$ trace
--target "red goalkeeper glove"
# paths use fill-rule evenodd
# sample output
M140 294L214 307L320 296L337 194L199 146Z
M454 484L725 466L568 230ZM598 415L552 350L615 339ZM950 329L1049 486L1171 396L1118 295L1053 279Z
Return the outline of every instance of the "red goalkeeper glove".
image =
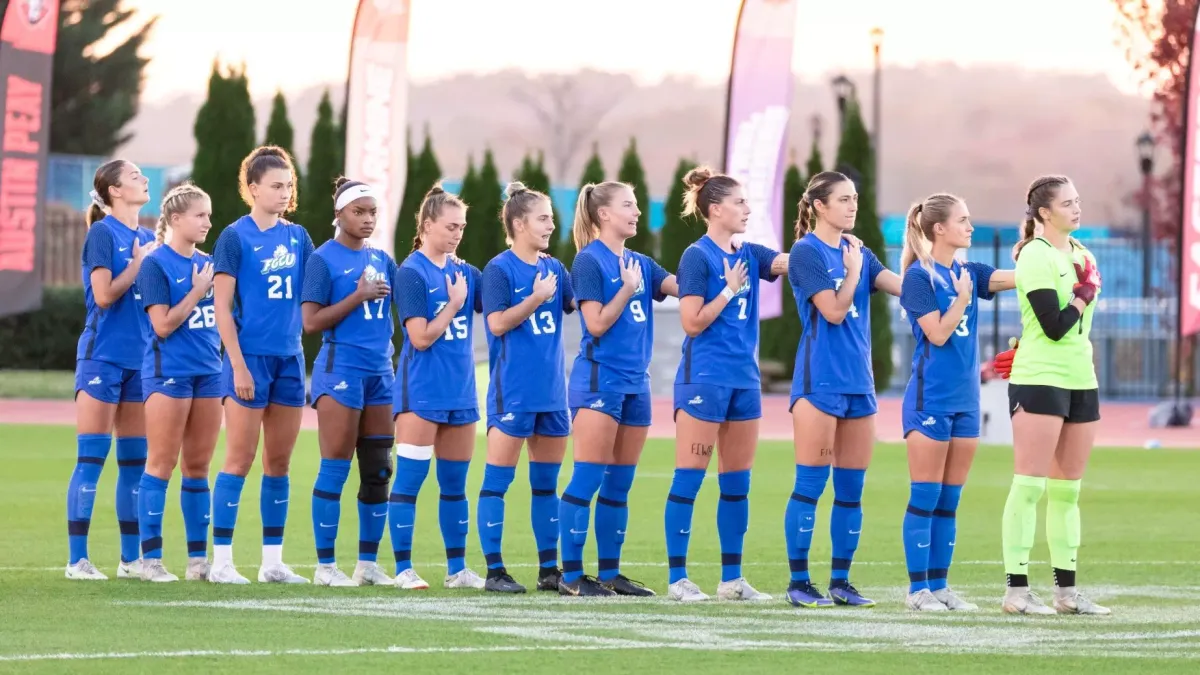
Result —
M1017 348L1019 345L1019 341L1014 339L1010 343L1012 348L996 355L993 362L993 371L1003 379L1009 379L1011 373L1013 362Z
M1085 257L1085 263L1082 267L1079 263L1073 263L1077 276L1077 281L1073 288L1074 295L1084 301L1085 305L1091 305L1100 289L1100 276L1090 257Z

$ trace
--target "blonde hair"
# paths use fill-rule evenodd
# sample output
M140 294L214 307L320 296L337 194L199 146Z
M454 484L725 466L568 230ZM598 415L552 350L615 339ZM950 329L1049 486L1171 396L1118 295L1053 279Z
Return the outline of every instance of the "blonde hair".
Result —
M249 190L249 184L259 184L267 170L283 169L288 171L294 184L285 213L293 213L298 207L298 194L297 175L292 158L285 149L273 145L259 146L243 159L239 171L239 194L248 207L253 207L253 199Z
M416 219L416 228L412 246L414 252L422 247L422 229L426 221L435 221L440 215L443 209L448 206L457 206L466 210L467 206L458 195L444 191L439 180L426 194L421 203Z
M209 195L199 187L190 182L184 182L171 189L164 197L161 203L161 213L155 227L155 234L156 242L161 245L165 243L167 231L172 216L179 215L186 213L193 203L199 199L210 199Z
M712 206L718 204L739 185L737 180L727 175L718 173L706 166L699 166L689 171L682 181L688 188L684 195L684 208L682 215L686 217L696 215L707 219Z
M618 192L624 189L632 189L631 185L616 181L605 181L598 184L588 183L580 190L577 201L572 230L573 239L578 251L582 251L587 245L598 238L600 232L599 217L599 208L610 205Z
M910 207L906 222L904 247L901 256L900 270L902 274L913 262L918 262L926 269L932 269L931 247L933 242L935 225L947 222L954 206L962 201L956 196L945 193L937 193L927 197L921 202L917 202Z
M794 232L795 238L799 239L815 229L818 217L814 204L818 201L827 203L834 188L840 183L850 181L846 175L836 171L823 171L813 176L799 202L799 211Z
M1025 216L1021 223L1021 239L1014 246L1012 254L1013 260L1017 259L1024 246L1040 235L1044 229L1045 223L1041 220L1040 209L1045 208L1049 209L1058 192L1060 187L1072 183L1068 177L1060 175L1045 175L1034 180L1027 191ZM1069 240L1072 246L1079 246L1078 242L1072 236Z
M507 245L511 247L515 239L514 220L525 217L539 200L549 201L549 197L543 193L527 188L521 181L512 181L504 190L504 202L501 213L501 217L505 232L505 240Z

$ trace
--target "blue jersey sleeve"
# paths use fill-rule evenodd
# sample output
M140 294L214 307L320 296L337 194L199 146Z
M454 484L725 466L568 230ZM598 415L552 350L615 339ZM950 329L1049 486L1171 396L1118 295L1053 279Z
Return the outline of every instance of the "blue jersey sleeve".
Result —
M136 280L137 287L142 296L142 302L144 309L148 310L153 305L164 305L171 307L169 283L165 272L157 260L148 258L143 261Z
M305 265L313 257L315 250L315 246L307 229L300 227L299 228L303 236L301 243L302 259Z
M405 267L399 267L396 277L396 281L393 286L393 304L398 308L400 324L403 324L408 318L419 317L425 318L426 306L426 294L425 283L421 276L416 270Z
M757 275L760 280L773 281L778 277L770 272L773 263L779 252L765 246L755 243L746 243L744 245L751 257L757 264Z
M571 275L574 296L578 302L591 301L604 302L603 283L603 273L599 263L590 253L581 252L574 260Z
M707 261L702 250L695 246L690 246L684 253L680 261L677 274L679 285L679 297L696 296L704 298L707 288L708 266Z
M995 293L989 290L990 277L997 270L989 265L977 262L967 262L964 267L972 273L975 292L977 298L985 300L990 300L994 298Z
M215 274L224 274L237 278L240 268L242 253L242 245L237 231L230 227L224 230L219 237L213 252Z
M571 275L563 264L559 261L559 286L561 293L563 313L570 314L575 310L573 284Z
M512 306L511 299L511 281L503 267L493 262L489 262L484 268L482 281L483 293L483 312L485 316L508 309Z
M468 263L468 273L470 276L471 286L474 290L473 298L469 298L473 303L474 312L479 313L483 313L483 305L482 274L479 269Z
M878 275L887 269L878 258L874 252L864 246L862 250L864 255L863 268L867 273L871 292L876 291L875 280Z
M332 279L326 259L319 255L313 255L304 269L304 278L301 296L301 303L311 302L328 307L331 303L332 289Z
M900 299L901 307L912 317L916 319L939 310L935 293L929 272L917 264L913 264L906 271L903 278Z
M103 224L97 223L90 228L86 237L82 253L82 263L85 274L89 275L96 268L112 269L113 239L111 231Z
M651 268L650 272L650 276L652 296L655 301L660 302L666 298L666 294L662 292L662 285L665 280L670 277L670 273L655 260L646 256Z
M807 301L813 296L825 290L836 290L836 286L829 274L819 252L810 245L794 246L789 257L789 264L788 275L790 284L798 290L797 297L802 301Z

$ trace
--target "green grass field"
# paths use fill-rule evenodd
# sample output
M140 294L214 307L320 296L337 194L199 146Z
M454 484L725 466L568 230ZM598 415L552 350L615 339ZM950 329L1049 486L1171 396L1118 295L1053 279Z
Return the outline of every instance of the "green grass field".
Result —
M537 593L511 599L439 588L444 571L433 473L420 498L414 557L419 571L437 588L414 594L391 590L267 586L227 587L184 582L153 586L134 581L74 582L65 581L64 489L74 461L74 432L70 427L0 426L0 465L5 468L0 500L0 672L321 672L397 668L412 672L484 670L489 673L635 672L696 672L1011 673L1019 667L1005 656L1022 656L1020 670L1071 669L1095 674L1132 672L1200 673L1200 553L1195 476L1200 475L1200 452L1098 449L1083 488L1084 534L1079 578L1091 596L1112 607L1115 616L1019 618L1000 615L999 519L1011 472L1010 453L997 447L982 450L962 502L953 585L984 608L973 615L913 616L901 605L906 581L899 530L909 485L902 447L879 445L865 494L866 524L852 579L881 603L875 610L795 610L781 599L788 577L780 522L793 481L790 445L764 442L753 479L751 524L745 547L746 577L777 600L756 606L681 606L659 598L648 601L590 601ZM630 502L632 514L623 571L664 594L666 585L662 515L672 469L672 444L653 440L647 447ZM318 462L315 433L304 432L293 465L291 510L285 559L308 576L315 561L308 499ZM528 520L528 485L523 466L509 494L505 554L513 576L532 586L537 562ZM698 501L690 556L692 579L711 592L719 579L714 482L710 477ZM91 560L115 578L118 536L113 509L114 466L106 467L91 531ZM254 507L243 509L234 549L242 574L254 578L259 558L259 518ZM166 565L182 577L186 560L175 478L165 526ZM355 477L345 490L339 557L344 570L351 571L356 554ZM1032 574L1038 590L1049 591L1050 577L1044 541L1038 540ZM828 536L815 539L813 576L823 584L828 571ZM467 560L479 572L484 568L473 524ZM467 494L478 494L483 462L476 461ZM243 499L256 504L258 482L252 476ZM379 560L391 568L386 537ZM594 548L589 544L586 565L594 573ZM823 498L822 534L831 496Z

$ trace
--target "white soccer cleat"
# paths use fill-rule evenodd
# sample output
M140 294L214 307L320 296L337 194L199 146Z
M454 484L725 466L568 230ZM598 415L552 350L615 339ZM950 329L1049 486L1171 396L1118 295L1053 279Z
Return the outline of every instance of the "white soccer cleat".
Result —
M950 610L955 611L975 611L979 609L979 605L967 601L963 599L955 593L948 587L932 592L933 596L943 604Z
M401 590L425 590L429 589L429 584L422 579L411 567L396 575L393 586Z
M446 576L444 582L444 587L448 589L479 589L481 590L485 588L485 580L469 568L465 568L455 574Z
M260 567L257 580L261 583L306 584L309 583L308 579L296 574L291 568L282 563L275 563Z
M318 564L315 571L313 581L315 585L331 587L354 587L358 585L333 564Z
M701 591L697 585L685 578L670 584L668 591L668 596L670 599L682 602L698 602L710 600L710 597Z
M164 583L175 582L179 580L177 576L166 570L161 560L157 559L147 559L142 562L140 576L142 581L158 583Z
M142 579L143 560L139 559L129 562L121 562L117 571L117 578L122 579Z
M359 586L394 586L394 579L382 570L377 563L366 561L358 561L352 577L353 581Z
M1111 614L1111 609L1097 604L1080 594L1074 586L1067 588L1056 588L1053 601L1053 609L1061 614L1073 614L1084 615L1107 616Z
M222 564L215 564L210 568L207 580L212 583L242 585L250 583L248 579L242 576L231 563L226 563Z
M773 599L771 595L759 592L755 589L742 577L737 579L726 582L721 582L718 586L716 595L718 600L733 601L769 601Z
M190 557L188 560L187 570L185 574L185 580L190 581L204 581L208 580L211 567L205 557Z
M1002 608L1005 613L1011 614L1034 615L1055 615L1055 610L1048 606L1034 593L1027 587L1009 587L1002 601Z
M88 580L92 581L107 580L107 576L94 567L87 558L78 560L75 564L66 566L65 577L71 580Z
M922 589L908 595L905 603L907 608L912 611L925 611L944 612L949 608L928 589Z

